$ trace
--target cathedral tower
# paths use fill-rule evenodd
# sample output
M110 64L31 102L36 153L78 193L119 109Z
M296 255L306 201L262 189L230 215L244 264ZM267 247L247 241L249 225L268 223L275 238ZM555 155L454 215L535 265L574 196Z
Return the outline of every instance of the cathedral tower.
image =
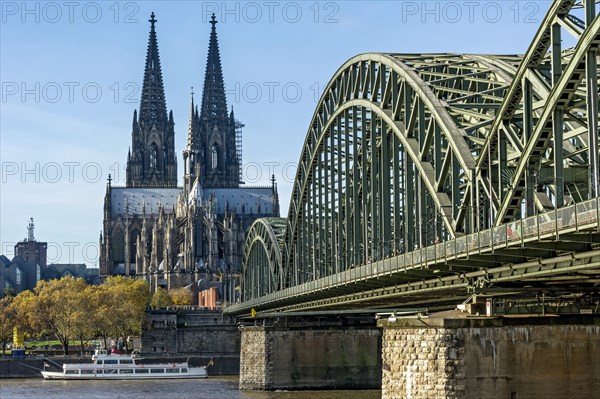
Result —
M237 188L240 184L241 138L236 139L236 126L240 124L234 120L233 110L228 114L216 28L217 22L213 13L211 21L211 30L200 113L194 108L193 101L190 116L190 125L188 139L188 148L184 151L185 173L184 184L188 190L199 172L201 186L208 188Z
M134 111L132 133L132 145L128 156L126 174L126 181L127 187L177 187L177 164L174 146L174 124L172 111L167 113L158 46L155 28L156 19L153 12L149 21L151 24L140 104L139 117L137 111Z

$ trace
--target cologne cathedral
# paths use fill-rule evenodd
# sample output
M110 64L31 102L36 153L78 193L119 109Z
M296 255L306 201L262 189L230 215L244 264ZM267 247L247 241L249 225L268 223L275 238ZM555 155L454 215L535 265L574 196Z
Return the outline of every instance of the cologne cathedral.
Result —
M127 158L125 188L113 185L109 176L104 202L103 230L100 237L100 276L125 275L146 279L153 292L160 287L170 289L193 285L203 281L229 278L229 286L234 285L240 271L246 231L255 219L270 216L279 216L279 204L275 179L267 187L245 187L242 181L242 168L241 123L235 119L233 109L228 113L214 14L212 18L208 54L200 108L195 104L192 92L186 148L183 152L183 188L177 185L177 160L174 144L175 129L172 111L167 112L155 24L157 23L153 12L150 21L150 31L139 111L133 112L132 143Z

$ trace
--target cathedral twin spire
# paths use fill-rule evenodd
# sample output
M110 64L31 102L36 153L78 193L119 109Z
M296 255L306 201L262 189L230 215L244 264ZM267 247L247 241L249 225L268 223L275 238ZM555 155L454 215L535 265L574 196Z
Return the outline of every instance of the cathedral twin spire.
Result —
M192 96L187 147L183 154L184 162L184 187L187 193L198 176L203 187L239 187L239 177L240 163L238 147L241 143L241 131L236 139L236 123L232 112L228 114L223 76L216 29L217 22L213 13L211 20L211 29L200 114ZM177 170L174 146L174 124L172 110L167 116L167 111L155 25L157 21L153 12L150 19L150 28L139 114L135 110L132 131L132 143L127 164L127 187L145 187L150 186L177 187Z

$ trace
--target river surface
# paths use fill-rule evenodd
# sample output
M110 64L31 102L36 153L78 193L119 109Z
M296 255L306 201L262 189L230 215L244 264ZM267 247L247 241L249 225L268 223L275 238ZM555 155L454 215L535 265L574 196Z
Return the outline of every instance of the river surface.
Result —
M380 399L382 393L378 390L364 391L297 391L293 392L283 391L270 392L238 391L238 377L211 377L203 380L166 380L144 381L52 381L41 379L0 379L0 399L157 399L282 399Z

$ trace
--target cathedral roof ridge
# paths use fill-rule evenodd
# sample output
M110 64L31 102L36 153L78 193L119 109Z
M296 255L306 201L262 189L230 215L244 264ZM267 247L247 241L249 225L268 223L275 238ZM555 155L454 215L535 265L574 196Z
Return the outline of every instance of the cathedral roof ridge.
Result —
M111 185L111 189L125 189L129 190L144 189L160 189L179 190L183 190L183 186L172 186L165 184L150 185L138 186L129 186L121 184L119 185Z

